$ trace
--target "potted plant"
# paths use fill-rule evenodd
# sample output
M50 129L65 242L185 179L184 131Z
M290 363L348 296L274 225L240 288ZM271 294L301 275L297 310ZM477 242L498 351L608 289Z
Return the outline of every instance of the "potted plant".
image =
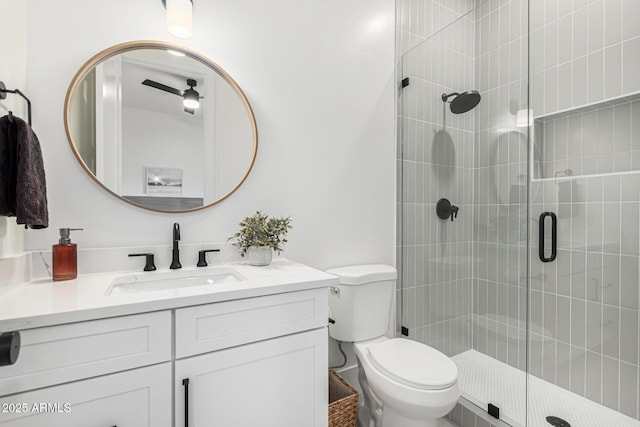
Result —
M279 253L283 250L282 245L287 242L286 237L288 230L292 228L290 217L282 218L272 218L258 210L255 215L244 218L240 223L240 230L231 237L236 239L235 245L240 249L242 258L248 253L249 264L256 266L265 266L271 263L273 250Z

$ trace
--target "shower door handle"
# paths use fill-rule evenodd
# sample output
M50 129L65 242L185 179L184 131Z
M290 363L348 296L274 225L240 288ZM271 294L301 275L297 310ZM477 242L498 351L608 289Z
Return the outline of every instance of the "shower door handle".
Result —
M556 215L552 212L545 212L540 215L539 220L539 257L541 261L545 263L555 261L557 254L557 219ZM545 241L545 221L546 217L550 217L552 222L551 239L551 255L548 257L545 256L545 249L544 245Z

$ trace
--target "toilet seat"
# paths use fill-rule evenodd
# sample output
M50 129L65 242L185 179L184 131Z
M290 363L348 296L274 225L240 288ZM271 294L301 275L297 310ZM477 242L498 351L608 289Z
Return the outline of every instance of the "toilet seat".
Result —
M454 386L457 381L457 367L453 361L441 352L424 344L406 339L396 338L382 341L371 345L367 348L370 362L383 374L393 380L406 386L421 390L441 390Z

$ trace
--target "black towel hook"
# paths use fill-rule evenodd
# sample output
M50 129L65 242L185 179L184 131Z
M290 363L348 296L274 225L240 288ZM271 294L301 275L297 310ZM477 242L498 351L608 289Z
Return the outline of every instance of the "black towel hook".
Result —
M31 117L31 102L21 91L17 89L13 90L6 89L4 82L0 81L0 99L6 99L6 94L9 93L17 94L23 98L27 103L28 111L28 122L30 126L32 122ZM12 113L10 111L10 117L12 117Z

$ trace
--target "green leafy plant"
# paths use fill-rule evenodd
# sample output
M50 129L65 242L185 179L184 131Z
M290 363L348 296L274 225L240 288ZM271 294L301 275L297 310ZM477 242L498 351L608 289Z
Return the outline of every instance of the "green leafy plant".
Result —
M292 227L290 217L282 218L272 218L258 210L255 215L244 218L240 223L240 230L229 239L236 239L234 245L240 248L243 258L251 246L268 246L279 253L283 250L282 245L287 242L286 236L288 232Z

